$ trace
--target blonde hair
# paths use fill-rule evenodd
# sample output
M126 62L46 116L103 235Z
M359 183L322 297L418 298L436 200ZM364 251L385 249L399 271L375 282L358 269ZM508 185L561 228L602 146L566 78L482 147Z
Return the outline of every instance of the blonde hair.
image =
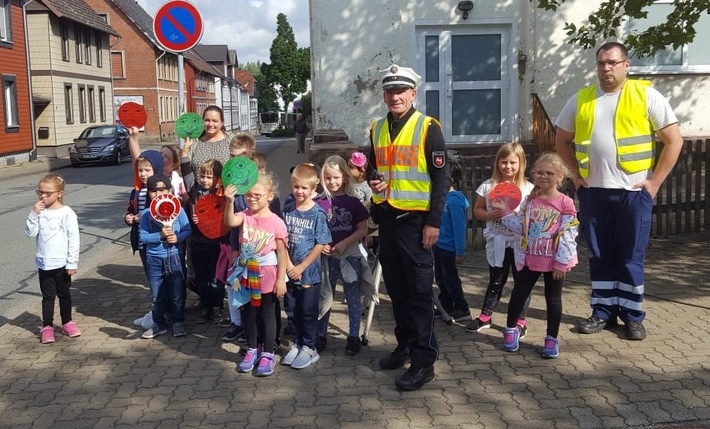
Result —
M237 133L236 132L230 141L229 149L238 149L255 150L256 146L256 141L254 137L251 133L241 131Z
M560 156L553 152L547 152L540 155L535 162L533 166L532 173L534 174L540 164L545 163L549 164L556 172L562 176L562 180L558 181L556 188L560 190L562 182L565 178L570 177L570 173L566 165ZM530 201L539 195L540 189L536 184L528 197L528 201Z
M268 193L272 193L275 195L278 191L278 185L276 180L272 172L266 171L260 171L258 179L256 184L260 185L264 187Z
M493 173L491 179L495 184L502 182L503 178L498 166L500 160L506 158L511 155L517 155L519 162L519 168L514 178L514 182L518 187L522 189L525 183L525 173L527 162L523 147L518 143L504 143L499 149L496 155L493 167Z
M303 163L296 166L293 170L291 177L291 182L293 185L294 180L306 182L311 188L316 188L319 182L318 172L316 168L310 163Z
M42 177L39 181L38 186L43 183L53 185L56 191L60 191L62 193L58 196L58 200L63 204L63 193L65 189L65 182L64 178L60 175L55 173L49 173Z
M264 170L267 166L267 160L265 155L261 152L251 149L247 149L246 152L241 155L253 161L259 170Z
M324 174L327 167L340 172L343 177L342 191L347 195L352 196L356 196L352 185L353 180L347 163L341 156L333 155L326 159L321 170L321 183L326 184ZM332 198L332 195L325 185L323 187L324 192L329 199Z
M166 149L170 151L173 157L173 169L169 172L177 171L178 175L182 176L180 165L180 154L179 149L177 145L163 145L160 149ZM164 172L156 173L157 174L161 174Z

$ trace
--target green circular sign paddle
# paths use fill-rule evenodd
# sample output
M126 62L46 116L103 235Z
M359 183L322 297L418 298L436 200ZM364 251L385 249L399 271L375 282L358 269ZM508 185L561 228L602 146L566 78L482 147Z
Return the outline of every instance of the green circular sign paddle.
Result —
M238 156L229 160L224 164L221 177L224 186L233 185L237 188L237 194L244 194L257 183L259 175L258 169L255 163L250 159L242 156Z
M185 113L177 119L175 127L177 135L182 138L189 138L196 139L200 137L204 130L204 121L202 117L195 113Z

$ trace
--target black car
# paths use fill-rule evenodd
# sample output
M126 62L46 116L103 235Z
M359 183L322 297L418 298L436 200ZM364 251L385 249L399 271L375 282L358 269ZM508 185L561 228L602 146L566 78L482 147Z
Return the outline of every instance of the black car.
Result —
M70 159L72 167L78 167L84 164L111 163L119 165L130 155L128 144L128 131L123 125L106 125L104 126L92 126L85 129L78 138L74 139L75 144L69 150Z

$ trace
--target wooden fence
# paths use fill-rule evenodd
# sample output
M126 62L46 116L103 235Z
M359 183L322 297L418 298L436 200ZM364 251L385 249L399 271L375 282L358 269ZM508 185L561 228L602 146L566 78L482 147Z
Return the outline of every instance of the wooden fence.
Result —
M666 237L677 233L697 232L710 229L710 200L706 198L706 189L710 189L710 175L706 175L706 166L710 164L710 139L706 140L686 140L677 163L660 189L654 205L652 233L652 237ZM475 192L480 184L491 177L495 156L463 157L462 164L464 171L462 190L473 206L477 196ZM469 213L469 245L476 247L483 247L482 229L484 223L472 217L472 207ZM527 154L528 171L538 154ZM659 142L658 147L663 147Z

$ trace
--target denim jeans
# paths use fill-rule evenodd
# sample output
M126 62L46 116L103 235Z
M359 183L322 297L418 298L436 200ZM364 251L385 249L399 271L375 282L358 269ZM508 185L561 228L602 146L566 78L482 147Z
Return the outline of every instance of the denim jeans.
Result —
M465 298L456 263L456 252L446 250L434 245L434 265L436 282L440 290L439 298L442 305L447 312L454 310L469 311L469 306Z
M287 289L293 297L294 301L294 324L295 332L293 335L293 342L300 347L307 346L314 349L318 325L319 302L320 296L320 283L305 286L300 284L289 282L287 285Z
M184 321L185 292L183 266L180 260L180 253L176 246L171 246L166 257L147 255L146 267L152 298L152 314L155 325L160 329L166 328L165 312L169 307L173 323Z

